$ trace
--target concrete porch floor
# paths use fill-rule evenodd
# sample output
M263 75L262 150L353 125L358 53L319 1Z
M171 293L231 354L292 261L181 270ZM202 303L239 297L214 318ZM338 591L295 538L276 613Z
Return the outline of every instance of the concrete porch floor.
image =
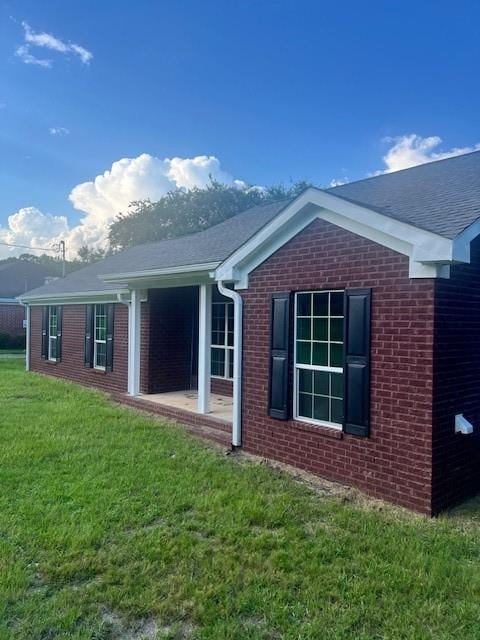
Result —
M198 413L197 406L197 400L198 394L196 390L179 391L153 394L142 394L138 398L154 403L194 413ZM210 393L210 411L209 415L228 422L232 422L233 400L231 397L213 393Z

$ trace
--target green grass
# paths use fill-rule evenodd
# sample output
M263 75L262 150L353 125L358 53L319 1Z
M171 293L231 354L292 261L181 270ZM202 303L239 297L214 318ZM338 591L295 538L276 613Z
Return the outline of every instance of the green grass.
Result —
M115 639L166 638L313 639L472 639L480 637L480 503L474 502L455 513L433 521L398 509L319 495L281 471L229 457L173 427L112 404L103 395L66 383L23 372L19 361L5 359L0 364L0 639Z

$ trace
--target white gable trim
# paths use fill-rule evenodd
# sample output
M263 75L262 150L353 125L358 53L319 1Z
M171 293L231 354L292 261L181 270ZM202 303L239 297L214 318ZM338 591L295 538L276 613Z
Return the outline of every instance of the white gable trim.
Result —
M411 278L421 278L448 277L448 270L445 266L454 261L454 244L452 240L394 219L362 206L316 188L309 188L291 203L277 216L223 262L215 271L216 280L236 281L236 288L246 288L248 284L248 274L315 219L322 219L409 257L410 261L409 274ZM466 252L460 250L460 245L455 256L455 260L468 262Z

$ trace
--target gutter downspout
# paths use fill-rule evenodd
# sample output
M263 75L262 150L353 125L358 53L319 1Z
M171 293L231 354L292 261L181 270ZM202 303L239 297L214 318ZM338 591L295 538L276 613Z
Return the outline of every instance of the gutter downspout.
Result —
M222 281L218 281L217 285L220 293L234 301L234 362L233 385L233 413L232 436L232 448L241 446L242 440L242 348L243 326L243 299L239 293L226 287Z
M25 366L25 370L28 371L30 370L30 339L31 327L30 329L31 318L30 320L31 312L30 306L28 303L20 302L21 305L25 308L26 330L26 335Z

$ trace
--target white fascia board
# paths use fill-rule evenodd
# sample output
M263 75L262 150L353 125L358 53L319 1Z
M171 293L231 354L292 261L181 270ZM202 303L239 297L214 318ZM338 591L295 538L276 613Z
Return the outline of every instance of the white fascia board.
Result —
M180 274L185 276L189 274L195 275L199 273L207 272L219 266L219 261L214 262L184 265L173 267L122 273L115 273L100 275L99 278L106 282L113 282L122 283L138 281L149 278L153 278L172 275L178 275Z
M124 297L123 302L130 300L130 292L126 289L117 289L119 290L80 292L47 294L36 296L20 296L16 299L22 304L27 304L32 306L45 305L69 305L78 304L101 303L112 303L119 302L119 296Z
M470 262L470 244L473 239L480 235L480 219L478 219L470 225L453 240L453 260L457 262Z
M437 277L446 273L442 266L453 261L453 242L447 238L394 219L316 188L309 188L288 206L275 218L221 264L215 273L215 279L237 281L237 288L247 287L249 273L317 217L410 257L410 277L415 278Z
M18 300L15 298L0 298L0 304L6 305L11 304L19 304Z

